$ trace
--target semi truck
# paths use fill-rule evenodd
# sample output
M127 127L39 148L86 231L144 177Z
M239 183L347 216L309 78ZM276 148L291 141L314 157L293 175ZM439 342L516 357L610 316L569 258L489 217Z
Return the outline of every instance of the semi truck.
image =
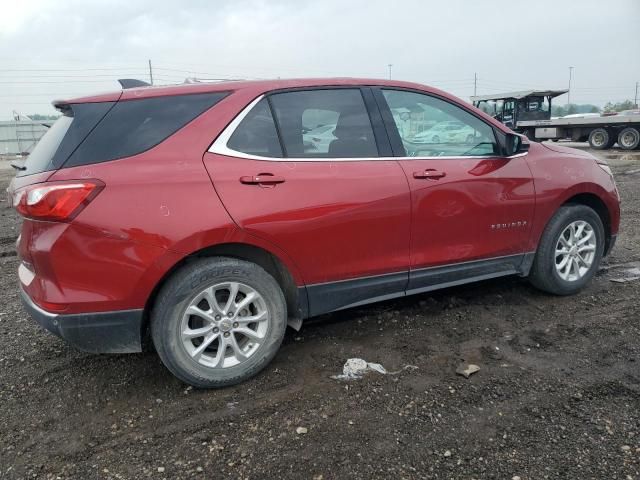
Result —
M617 143L622 150L631 150L640 148L640 111L632 111L627 114L603 115L579 114L558 118L551 118L551 106L553 98L565 94L569 90L528 90L498 94L474 96L470 98L474 106L481 108L515 131L522 134L535 141L569 139L573 141L588 141L591 147L598 150L609 149Z

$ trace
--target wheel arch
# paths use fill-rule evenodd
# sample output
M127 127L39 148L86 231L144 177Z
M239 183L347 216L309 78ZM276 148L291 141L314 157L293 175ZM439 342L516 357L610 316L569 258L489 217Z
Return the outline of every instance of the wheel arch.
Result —
M592 192L581 192L573 195L566 199L560 206L575 204L584 205L590 207L597 213L601 220L604 228L605 238L604 255L606 255L611 247L612 229L611 215L605 202L596 194Z
M305 288L300 288L296 282L294 275L283 260L277 255L263 247L247 243L237 242L227 242L204 247L185 256L166 271L153 288L145 303L141 328L141 335L146 344L149 339L150 313L159 292L166 283L180 268L197 259L212 257L228 257L255 263L273 276L282 289L286 301L288 315L290 323L295 320L299 326L299 321L307 317L308 313L308 302Z

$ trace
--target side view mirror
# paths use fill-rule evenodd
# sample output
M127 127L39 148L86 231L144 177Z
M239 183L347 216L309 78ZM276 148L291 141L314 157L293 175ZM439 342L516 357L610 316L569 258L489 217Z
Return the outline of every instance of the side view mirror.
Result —
M521 135L510 133L506 135L506 150L507 156L511 156L516 154L528 152L529 148L529 143L527 139Z

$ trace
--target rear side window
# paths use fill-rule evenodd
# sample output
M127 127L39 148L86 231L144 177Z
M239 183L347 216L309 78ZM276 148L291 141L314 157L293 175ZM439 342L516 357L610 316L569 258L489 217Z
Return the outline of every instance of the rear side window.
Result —
M258 156L280 158L282 157L282 151L274 121L266 98L262 98L251 110L240 123L231 136L227 143L227 147L235 151Z
M225 97L228 93L209 93L203 94L180 95L121 101L114 106L65 163L65 167L82 165L107 161L139 154L157 145Z
M286 156L294 158L355 158L378 157L378 150L370 120L360 89L318 89L271 94L270 98L282 139Z
M113 106L114 102L102 102L100 103L92 103L68 105L63 107L63 115L57 120L40 140L25 162L26 171L18 171L18 176L24 176L54 170L60 168L68 157L78 146L95 126Z

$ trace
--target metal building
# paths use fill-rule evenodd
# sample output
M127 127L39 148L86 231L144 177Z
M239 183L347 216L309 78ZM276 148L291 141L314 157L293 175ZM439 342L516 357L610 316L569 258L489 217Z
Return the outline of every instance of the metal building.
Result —
M27 154L31 152L38 141L47 131L54 121L48 120L39 121L21 118L20 120L14 121L0 121L0 155L8 155Z

